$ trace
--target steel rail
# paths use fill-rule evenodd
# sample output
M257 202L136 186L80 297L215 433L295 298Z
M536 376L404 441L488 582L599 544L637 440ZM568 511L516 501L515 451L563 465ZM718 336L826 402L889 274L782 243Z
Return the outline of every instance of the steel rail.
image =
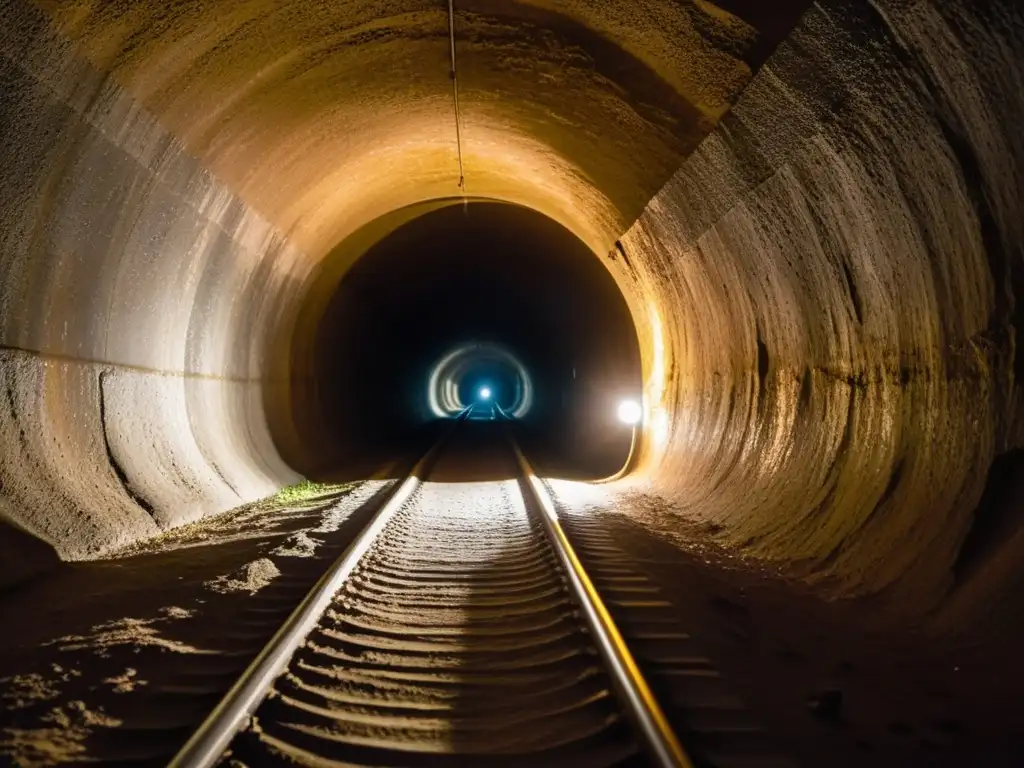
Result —
M286 668L294 653L319 621L339 590L384 528L419 486L441 448L451 434L450 429L417 463L406 478L397 488L367 526L321 578L224 697L169 763L168 768L205 768L216 765L234 737L265 698L272 684ZM469 413L468 408L457 417L460 423Z
M694 768L694 764L678 740L603 601L582 565L562 527L550 496L511 434L509 438L517 458L529 494L539 509L543 526L566 575L570 591L581 609L595 645L604 662L620 700L650 756L656 765L668 768Z

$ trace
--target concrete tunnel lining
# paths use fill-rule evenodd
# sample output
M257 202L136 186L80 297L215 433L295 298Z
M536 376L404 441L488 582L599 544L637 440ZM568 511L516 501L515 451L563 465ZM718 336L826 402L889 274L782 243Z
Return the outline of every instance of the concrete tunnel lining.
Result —
M1020 85L1024 21L1012 3L794 2L769 23L746 2L645 3L489 3L459 3L458 29L469 193L532 207L564 225L600 254L627 299L641 339L647 420L638 478L724 543L848 595L883 591L902 608L930 605L952 588L955 564L994 459L1024 445L1017 340L1024 240L1019 214L1024 96ZM0 142L3 366L8 404L0 424L3 515L69 558L91 557L261 495L298 478L281 459L267 422L267 393L287 388L286 340L323 259L384 215L457 194L444 13L425 1L337 6L116 3L89 6L8 0L0 4L5 131Z

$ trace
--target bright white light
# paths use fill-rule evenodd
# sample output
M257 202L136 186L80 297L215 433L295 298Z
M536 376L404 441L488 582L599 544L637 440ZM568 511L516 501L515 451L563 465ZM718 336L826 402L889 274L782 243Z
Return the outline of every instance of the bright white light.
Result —
M486 400L490 398L492 394L491 388L486 387L482 387L479 391L480 399Z
M630 425L635 425L639 423L642 417L642 408L638 402L631 400L624 400L619 403L617 412L619 420L624 423Z
M533 399L533 386L527 371L519 360L510 352L499 345L488 343L467 342L451 350L432 365L425 398L431 414L438 418L451 418L459 414L472 404L463 402L458 393L474 363L487 362L497 362L515 371L515 382L513 386L504 388L502 397L507 401L501 404L509 416L518 419L530 411ZM488 403L496 400L497 394L493 388L487 401L480 396L479 383L472 401L478 403Z

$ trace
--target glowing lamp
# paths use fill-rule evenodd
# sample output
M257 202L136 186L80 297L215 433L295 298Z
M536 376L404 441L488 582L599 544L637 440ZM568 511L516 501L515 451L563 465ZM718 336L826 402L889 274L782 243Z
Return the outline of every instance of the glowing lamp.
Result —
M487 400L491 397L492 393L491 389L487 387L482 387L479 391L480 399Z
M633 426L639 423L642 417L642 409L640 404L633 400L624 400L619 403L617 413L619 420L625 424Z

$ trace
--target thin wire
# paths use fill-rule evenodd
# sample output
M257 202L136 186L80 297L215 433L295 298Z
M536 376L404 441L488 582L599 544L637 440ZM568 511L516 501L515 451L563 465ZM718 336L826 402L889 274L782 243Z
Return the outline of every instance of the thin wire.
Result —
M461 121L456 66L455 30L454 21L454 0L448 0L450 47L451 70L450 75L452 82L458 157L459 169L459 179L458 186L465 192L465 177L462 148Z

